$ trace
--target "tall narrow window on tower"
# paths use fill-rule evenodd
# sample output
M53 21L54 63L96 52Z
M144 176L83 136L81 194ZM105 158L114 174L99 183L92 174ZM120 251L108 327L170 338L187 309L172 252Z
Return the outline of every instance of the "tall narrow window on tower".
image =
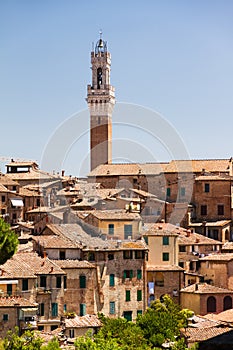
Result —
M92 84L88 85L87 90L87 101L90 113L90 165L91 171L101 164L108 164L112 162L112 114L115 102L115 89L110 83L110 78L111 56L107 49L107 42L102 40L102 33L100 33L100 37L95 46L95 49L91 53ZM95 100L95 104L91 102Z

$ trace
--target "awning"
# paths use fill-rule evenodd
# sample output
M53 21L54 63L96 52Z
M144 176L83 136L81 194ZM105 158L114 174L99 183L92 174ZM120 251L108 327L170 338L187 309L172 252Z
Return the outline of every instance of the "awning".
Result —
M24 205L23 200L21 199L10 199L11 202L14 207L23 207Z

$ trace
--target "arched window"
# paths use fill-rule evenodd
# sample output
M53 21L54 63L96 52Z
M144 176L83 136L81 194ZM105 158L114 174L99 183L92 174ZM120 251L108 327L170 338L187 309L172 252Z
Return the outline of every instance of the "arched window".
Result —
M223 309L224 311L232 308L232 298L229 296L225 296L223 302Z
M100 89L100 85L102 84L102 68L99 67L97 70L97 88Z
M216 312L216 298L212 296L210 296L209 298L208 296L207 303L207 312Z

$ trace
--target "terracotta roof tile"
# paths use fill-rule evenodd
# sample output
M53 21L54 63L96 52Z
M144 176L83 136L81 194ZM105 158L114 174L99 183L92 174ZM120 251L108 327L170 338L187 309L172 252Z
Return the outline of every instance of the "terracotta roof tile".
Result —
M137 213L133 213L127 212L124 210L95 210L90 213L90 214L101 220L141 220L141 216Z
M229 173L229 167L231 163L230 163L229 159L200 159L196 160L172 160L167 166L165 170L166 173L183 172L188 172L201 173L204 168L206 172L222 172Z
M233 290L222 288L216 286L210 285L206 283L201 283L197 284L193 284L182 289L181 288L181 292L191 293L200 294L213 294L211 293L220 294L225 293L232 294L233 296Z
M84 268L93 269L97 268L91 263L87 261L83 260L82 261L78 260L51 260L53 261L62 269L70 269L68 268L74 269L72 268L79 269L79 268L82 269Z
M25 299L20 296L11 296L9 297L0 297L0 307L15 307L16 305L20 307L36 307L39 305L36 303L31 302L27 299Z
M202 328L196 328L188 327L184 333L187 338L189 343L199 342L207 340L218 336L228 332L232 331L232 328L228 327L222 327Z
M73 318L65 319L65 327L68 328L77 328L96 327L101 327L102 324L98 317L95 315L87 315L83 316L77 316Z
M220 253L218 254L211 254L200 259L200 261L208 261L223 262L221 261L225 262L232 261L233 259L233 253Z
M145 163L141 164L137 163L121 163L123 164L117 163L119 164L108 164L100 165L89 173L87 177L105 176L130 175L139 175L137 174L146 175L153 175L163 173L165 168L166 167L168 163Z

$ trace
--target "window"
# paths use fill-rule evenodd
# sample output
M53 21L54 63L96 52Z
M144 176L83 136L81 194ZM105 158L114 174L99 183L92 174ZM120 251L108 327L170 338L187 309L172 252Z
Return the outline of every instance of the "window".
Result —
M69 338L74 338L74 329L69 329Z
M9 319L9 315L7 314L3 314L3 321L8 321Z
M137 316L142 315L142 310L137 310Z
M186 192L185 187L181 187L180 192L180 194L183 198L184 197Z
M218 205L218 215L224 215L224 205Z
M64 276L63 283L64 281L64 289L68 288L67 287L67 276Z
M201 214L202 216L206 216L207 214L207 205L201 205Z
M148 246L148 236L143 236L145 242Z
M16 191L17 189L18 188L14 185L13 187L12 185L12 191Z
M56 288L61 288L61 276L57 276L56 279Z
M124 278L133 278L133 270L124 270Z
M86 304L80 304L80 316L85 316L86 314Z
M182 245L179 245L179 252L186 252L186 246Z
M7 292L8 296L11 296L12 294L12 284L8 284L7 287Z
M58 316L58 303L52 303L52 315L53 317Z
M135 259L144 259L144 251L138 250L136 250L135 253Z
M45 308L44 307L44 303L40 303L39 306L39 314L40 316L44 316L44 312Z
M65 251L64 250L60 250L59 255L59 259L61 260L65 260L66 258Z
M109 235L113 235L114 233L114 224L109 224L108 227L108 233Z
M86 288L86 276L85 275L81 275L79 278L80 286L80 288Z
M171 189L169 186L166 191L166 196L169 197L171 196Z
M38 331L43 331L44 330L44 326L40 325L38 327Z
M92 252L90 252L88 258L89 261L95 261L95 254Z
M40 278L40 287L46 288L46 276L41 275Z
M110 302L109 305L109 313L111 314L115 314L115 302L113 301L114 302Z
M207 312L216 312L216 298L212 296L210 296L209 298L208 296L207 303Z
M169 261L169 254L170 253L164 252L162 256L162 260L165 261Z
M205 193L209 193L210 191L210 187L209 183L205 183L204 186L204 191Z
M66 312L67 310L67 304L64 304L63 307L63 311Z
M132 225L124 225L124 239L129 239L130 236L132 239Z
M163 245L169 245L169 237L167 236L163 236Z
M123 317L128 321L132 321L132 311L124 311L123 313Z
M22 282L22 291L27 291L28 289L28 279L23 279Z
M114 260L114 254L110 253L109 255L108 253L108 260Z
M14 220L18 219L17 218L17 217L16 213L13 213L12 218Z
M142 301L142 290L137 290L137 301Z
M126 259L132 259L132 251L130 250L125 250L127 251L123 251L123 258Z
M40 199L38 197L36 200L36 206L39 207L40 207Z
M223 302L223 309L224 311L230 309L232 309L232 298L229 296L225 296Z
M126 290L125 299L126 301L130 301L130 290Z
M3 204L6 200L6 199L5 195L2 195L1 200Z
M115 275L114 274L110 274L109 281L109 286L111 286L111 287L115 286Z
M50 330L52 331L58 328L58 326L56 325L51 325Z
M137 279L140 279L138 280L142 279L142 271L143 270L139 269L137 271Z
M165 286L164 285L164 275L163 273L158 271L158 272L155 273L155 285L161 287Z

